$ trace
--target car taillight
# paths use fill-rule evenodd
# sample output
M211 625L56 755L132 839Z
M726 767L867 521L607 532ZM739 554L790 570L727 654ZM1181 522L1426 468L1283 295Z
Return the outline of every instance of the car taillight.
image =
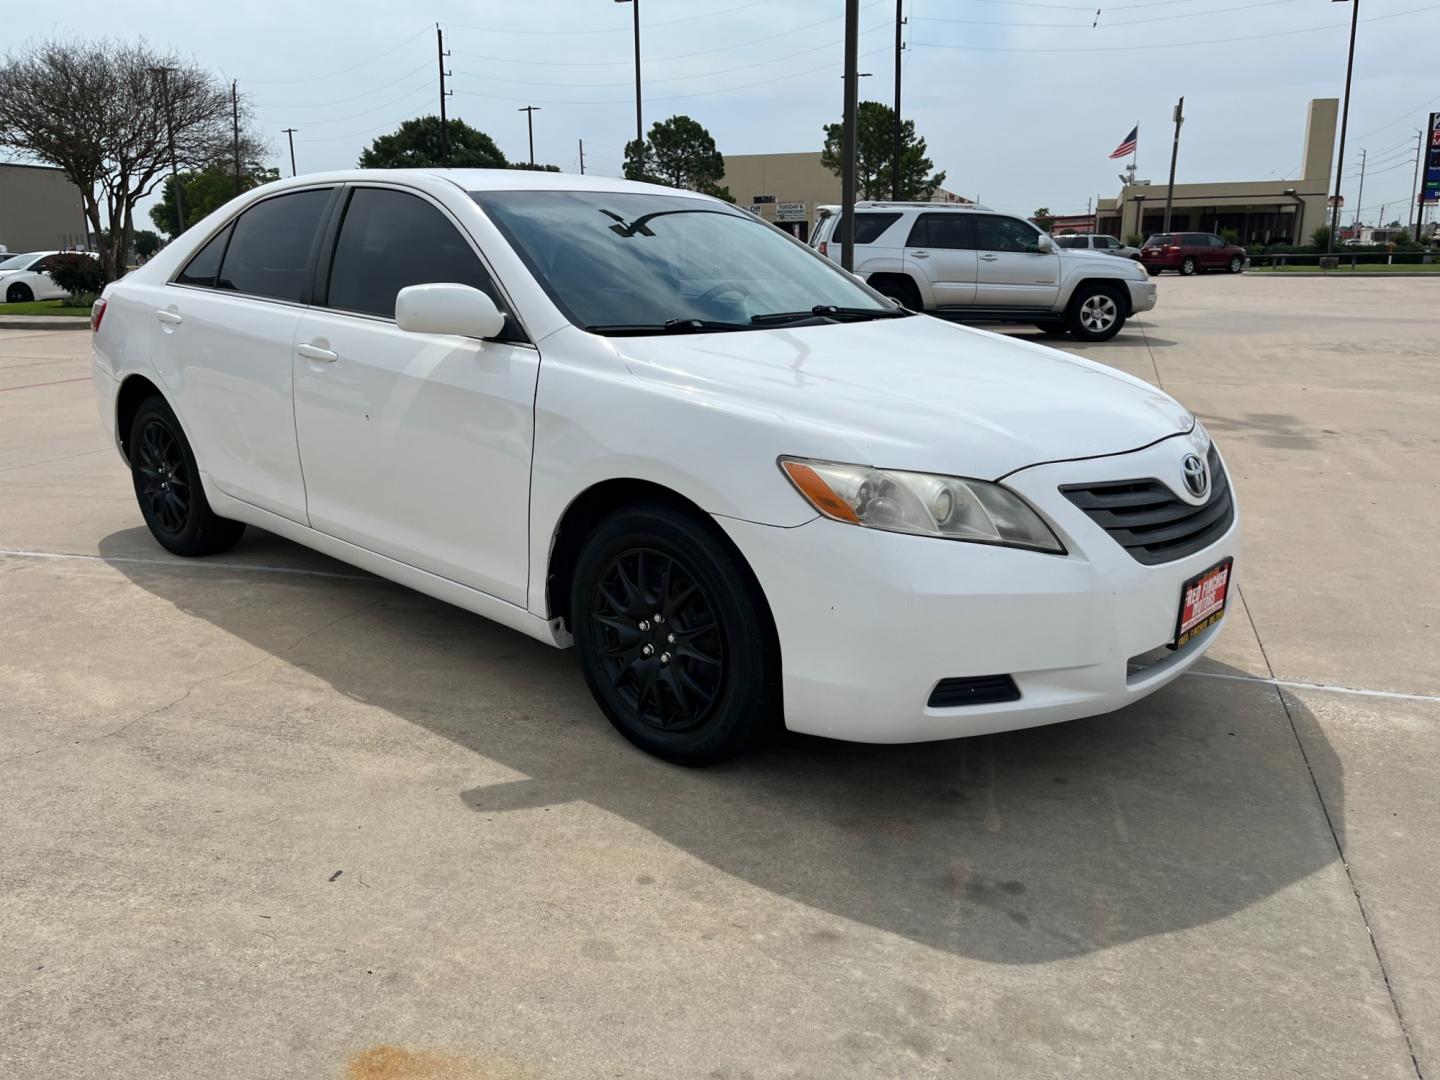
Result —
M98 332L105 313L107 303L105 299L100 298L93 303L91 311L90 321L92 333Z
M821 255L828 257L828 242L823 241L818 244L818 250Z

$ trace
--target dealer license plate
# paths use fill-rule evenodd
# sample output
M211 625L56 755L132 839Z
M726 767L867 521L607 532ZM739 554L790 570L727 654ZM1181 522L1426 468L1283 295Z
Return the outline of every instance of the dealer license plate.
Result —
M1198 635L1221 620L1226 608L1233 558L1226 559L1186 582L1182 589L1174 647L1181 648Z

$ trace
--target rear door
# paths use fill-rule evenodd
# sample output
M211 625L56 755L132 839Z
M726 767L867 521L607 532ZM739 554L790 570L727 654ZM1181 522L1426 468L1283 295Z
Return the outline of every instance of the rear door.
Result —
M905 270L919 285L923 294L928 291L927 306L939 309L972 306L976 301L977 263L970 215L965 213L936 213L921 213L911 227L903 252Z
M524 607L528 576L528 503L534 403L540 357L511 316L500 341L401 331L394 323L396 296L404 286L451 281L486 291L503 311L509 308L467 234L443 206L418 192L368 184L351 188L328 274L322 270L315 306L302 317L294 349L295 417L313 528Z
M156 290L151 350L208 479L227 494L294 521L305 523L305 493L295 432L292 375L294 337L309 296L320 230L336 190L333 186L285 192L254 204L207 242L168 284Z
M1058 296L1060 265L1059 257L1054 251L1044 252L1039 248L1040 232L1028 223L1009 216L977 213L974 217L975 242L978 258L978 275L975 302L977 306L992 308L1052 308Z

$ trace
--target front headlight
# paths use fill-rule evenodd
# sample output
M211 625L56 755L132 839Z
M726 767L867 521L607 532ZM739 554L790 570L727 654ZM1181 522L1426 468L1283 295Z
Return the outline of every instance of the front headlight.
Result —
M818 512L835 521L894 532L1024 548L1060 554L1066 551L1049 527L1023 499L998 484L957 477L782 457L778 464L798 491Z

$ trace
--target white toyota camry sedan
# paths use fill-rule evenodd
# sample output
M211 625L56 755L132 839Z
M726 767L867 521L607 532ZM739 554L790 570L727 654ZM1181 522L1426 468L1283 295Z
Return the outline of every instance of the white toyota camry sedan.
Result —
M1240 555L1239 514L1220 452L1192 414L1156 388L1097 362L907 311L743 209L688 192L601 178L508 171L420 170L323 173L270 184L233 200L104 293L93 314L94 372L101 417L131 471L141 512L158 543L182 556L222 552L253 524L561 647L573 646L600 710L634 743L669 760L698 765L741 751L777 727L870 743L933 740L1056 722L1114 710L1159 689L1195 663L1218 634Z

